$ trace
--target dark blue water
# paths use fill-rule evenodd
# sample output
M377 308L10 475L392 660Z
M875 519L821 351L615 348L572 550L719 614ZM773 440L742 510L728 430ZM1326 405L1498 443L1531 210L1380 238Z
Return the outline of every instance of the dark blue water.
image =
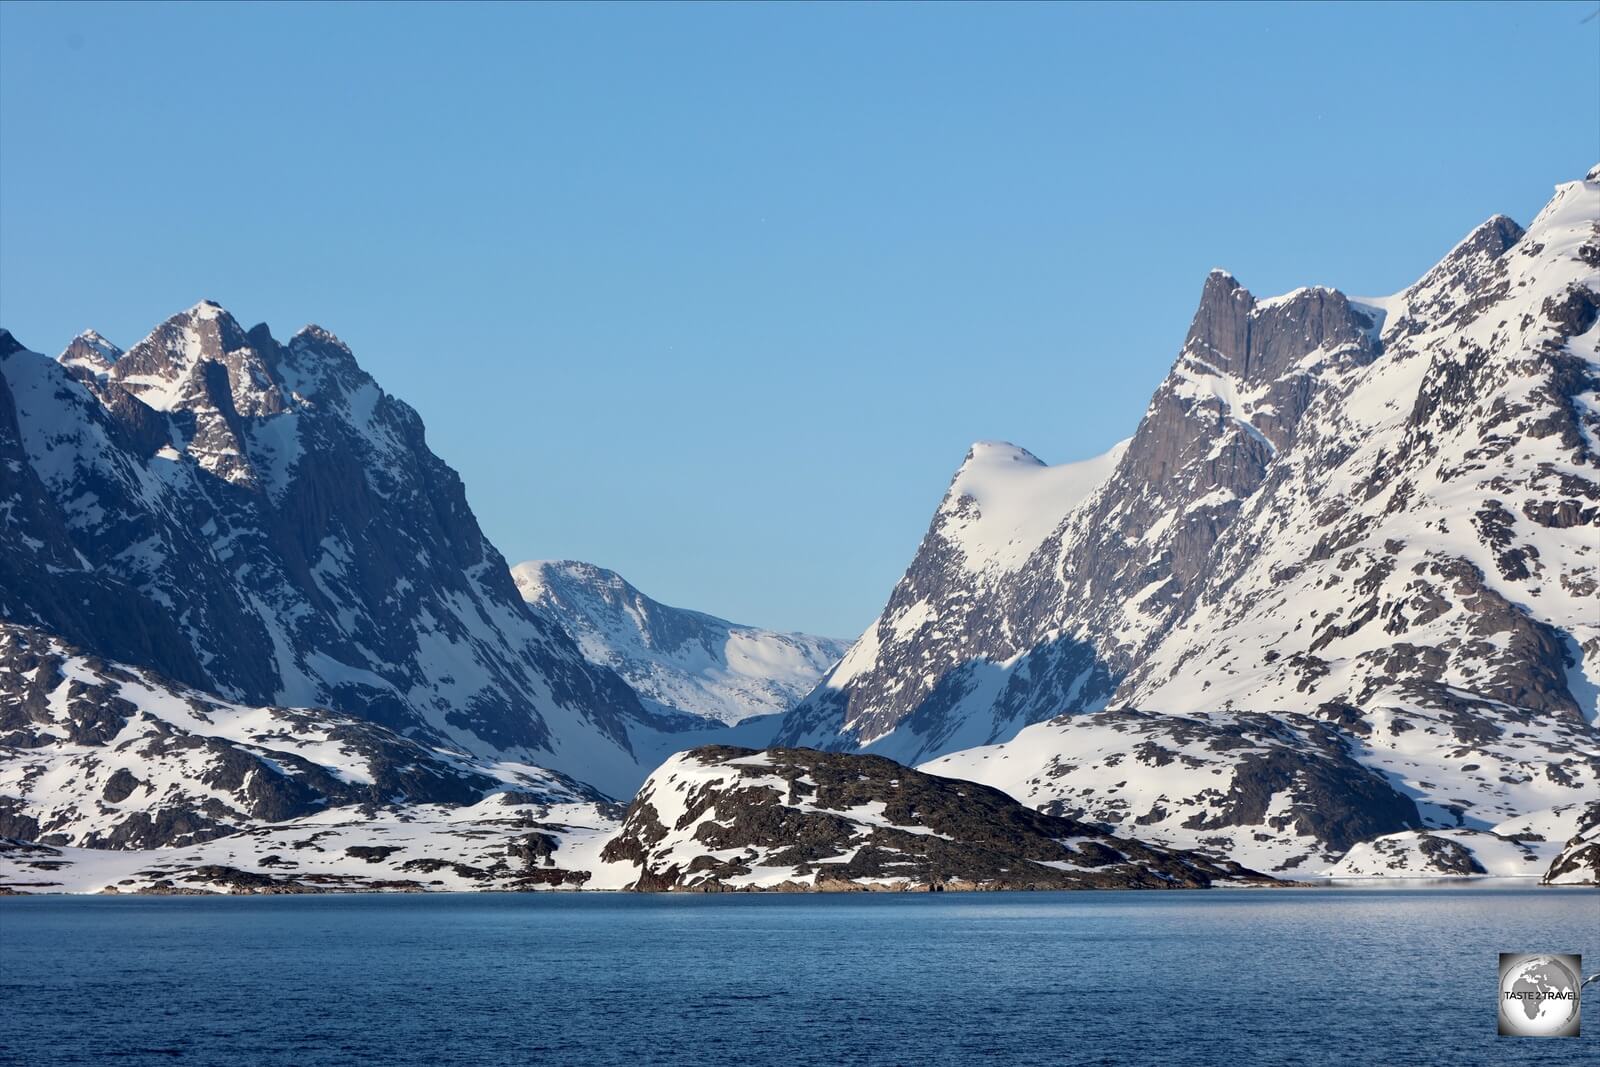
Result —
M223 898L0 898L0 1062L247 1065L414 1064L1346 1064L1600 1063L1600 984L1590 986L1579 1040L1500 1039L1494 1035L1498 951L1585 951L1585 970L1600 970L1600 894L1584 890L1448 888L973 895L775 896L492 895Z

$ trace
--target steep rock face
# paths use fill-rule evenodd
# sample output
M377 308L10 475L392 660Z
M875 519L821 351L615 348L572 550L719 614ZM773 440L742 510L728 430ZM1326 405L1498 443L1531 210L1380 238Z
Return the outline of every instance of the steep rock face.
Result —
M101 379L109 374L115 361L123 355L122 350L93 330L86 330L73 339L57 359L67 369L90 379Z
M512 576L524 600L549 615L574 637L587 659L615 670L641 697L665 710L730 724L755 716L782 713L794 706L845 651L849 642L805 634L777 632L730 622L703 613L666 606L645 595L613 571L578 561L529 561L513 567Z
M1243 868L1112 836L1099 828L1026 808L1000 792L973 783L932 777L882 758L782 748L761 751L713 746L678 754L651 775L630 807L619 834L604 847L602 858L637 868L636 890L760 890L1164 888L1202 887L1220 879L1266 881Z
M1412 289L1384 303L1384 360L1330 389L1304 417L1297 446L1285 452L1212 554L1204 581L1172 629L1123 683L1118 699L1160 709L1307 707L1325 701L1432 711L1451 722L1462 739L1513 723L1594 718L1594 680L1600 680L1600 616L1594 611L1600 562L1600 416L1591 399L1600 384L1595 316L1581 308L1599 300L1600 185L1567 184L1520 240L1510 220L1490 219ZM1207 664L1198 687L1193 664Z
M659 749L660 736L689 722L646 709L615 673L587 662L563 629L523 603L500 556L478 528L456 474L429 450L417 413L383 392L334 335L310 326L280 344L263 325L246 332L223 308L205 302L170 319L120 357L80 337L58 363L24 350L7 333L0 361L0 447L9 551L0 611L5 619L42 628L93 654L146 666L173 680L246 704L319 706L373 721L422 741L569 771L615 795L629 796L647 770L634 748Z
M1009 736L1026 725L1064 712L1102 708L1141 655L1193 598L1213 546L1263 480L1278 451L1292 446L1302 414L1327 385L1376 359L1375 316L1332 290L1308 289L1260 302L1223 271L1209 275L1185 347L1131 439L1094 461L1048 468L1016 446L974 445L883 615L823 683L791 716L779 740L834 748L863 746L910 762ZM967 485L1004 463L1034 468L1033 493L973 493ZM1029 533L1008 538L998 552L985 544L975 552L965 531L985 524Z
M1115 470L1127 444L1085 462L1050 466L1023 449L1001 442L975 443L953 480L911 565L892 593L887 607L819 686L785 718L777 743L839 750L865 746L902 761L985 742L1058 712L1064 704L1093 701L1109 693L1111 680L1091 645L1067 633L1034 643L1039 627L1028 598L1037 585L1033 562L1047 551L1059 522Z
M884 615L786 721L780 740L922 761L957 752L934 766L1017 791L1028 802L1092 816L1110 814L1099 773L1128 768L1121 796L1145 836L1281 869L1326 873L1351 841L1312 824L1262 829L1270 856L1250 849L1249 834L1216 831L1205 846L1187 820L1208 821L1200 792L1166 795L1162 764L1138 760L1147 743L1210 762L1228 790L1266 791L1277 807L1300 805L1308 786L1229 755L1232 732L1291 735L1304 756L1330 755L1324 735L1366 774L1347 778L1335 806L1350 812L1412 800L1423 827L1381 818L1362 832L1489 834L1518 817L1569 806L1600 790L1600 736L1593 725L1600 691L1600 325L1600 183L1566 183L1526 231L1499 215L1481 225L1415 285L1392 297L1354 299L1320 288L1260 301L1223 272L1212 272L1182 353L1111 472L1063 515L1052 500L1035 511L1054 531L1004 568L969 567L948 531L954 514L984 510L951 490ZM1133 725L1109 713L1026 728L1027 724L1111 707L1162 713ZM1228 725L1196 751L1193 722Z
M78 645L97 647L110 658L157 665L167 676L202 685L206 675L184 633L161 604L119 577L97 572L75 547L68 526L73 517L61 506L33 464L11 381L15 376L58 417L58 427L34 442L33 449L47 460L44 476L54 475L58 456L68 460L75 452L97 457L102 478L117 485L140 486L138 465L121 424L107 415L86 390L55 374L43 358L26 351L6 330L0 330L0 496L7 550L0 553L0 618L39 626ZM103 506L77 518L79 527L107 521ZM67 508L98 507L99 495L68 499ZM144 541L136 532L129 545Z
M1366 762L1439 807L1434 825L1486 830L1513 816L1600 793L1600 736L1593 725L1600 677L1600 411L1595 407L1600 337L1590 305L1600 306L1600 184L1566 184L1519 240L1513 224L1497 217L1481 227L1411 290L1384 302L1384 359L1328 392L1304 417L1297 446L1285 453L1215 550L1205 581L1174 626L1124 681L1116 700L1160 710L1311 709L1331 704L1361 708Z

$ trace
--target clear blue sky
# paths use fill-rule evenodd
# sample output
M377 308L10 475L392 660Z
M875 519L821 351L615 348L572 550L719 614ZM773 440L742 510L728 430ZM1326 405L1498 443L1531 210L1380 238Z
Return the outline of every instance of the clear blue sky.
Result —
M523 6L0 6L0 320L31 347L53 353L85 326L128 346L162 318L207 296L284 336L310 320L336 331L382 384L423 413L434 449L461 471L478 518L509 559L574 556L616 568L658 599L760 624L853 636L873 617L909 559L948 480L972 439L1009 438L1053 462L1091 456L1130 433L1179 346L1207 269L1224 265L1259 294L1319 282L1370 295L1406 285L1481 219L1502 211L1526 223L1551 190L1600 159L1600 22L1584 2L1497 6Z

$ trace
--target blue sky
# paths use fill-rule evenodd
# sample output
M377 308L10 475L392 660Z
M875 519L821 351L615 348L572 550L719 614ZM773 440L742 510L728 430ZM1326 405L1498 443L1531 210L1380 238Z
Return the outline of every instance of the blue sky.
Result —
M908 561L949 478L973 439L1011 439L1053 462L1089 457L1130 433L1179 347L1207 269L1224 265L1260 295L1318 282L1369 295L1400 289L1491 213L1529 221L1551 190L1600 159L1600 21L1585 2L1498 6L593 6L0 6L0 320L29 346L52 353L90 325L126 347L161 319L205 296L284 336L311 320L338 332L385 387L420 409L434 450L461 471L480 522L509 559L574 556L616 568L658 599L760 624L853 636L870 621Z

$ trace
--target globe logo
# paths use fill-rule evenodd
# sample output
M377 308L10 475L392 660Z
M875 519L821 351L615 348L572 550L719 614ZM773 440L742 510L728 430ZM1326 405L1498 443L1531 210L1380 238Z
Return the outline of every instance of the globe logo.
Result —
M1580 1007L1581 966L1579 956L1558 954L1507 954L1500 955L1499 1010L1499 1031L1500 1035L1547 1037L1579 1035Z

